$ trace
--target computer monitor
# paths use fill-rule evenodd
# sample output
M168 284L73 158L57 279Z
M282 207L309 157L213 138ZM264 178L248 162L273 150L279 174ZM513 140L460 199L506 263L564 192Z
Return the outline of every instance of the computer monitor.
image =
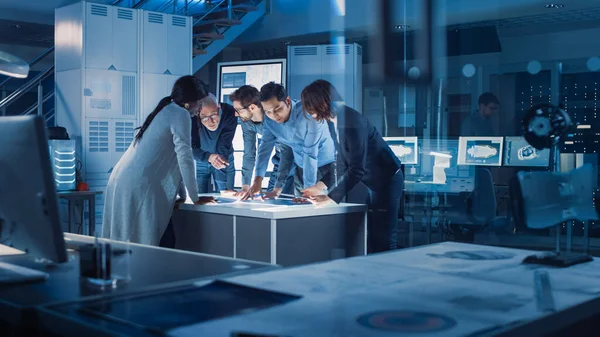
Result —
M505 137L504 165L507 166L532 167L548 167L550 163L550 149L537 150L526 141L524 137Z
M50 161L49 148L44 119L39 116L20 116L16 117L0 117L0 224L2 228L2 243L25 252L35 257L60 263L68 260L59 216L57 195L52 166Z
M402 164L409 165L417 165L419 156L418 149L418 137L382 137L388 144L396 156L398 157Z
M259 89L265 84L272 81L281 84L285 86L286 78L286 59L269 59L267 60L231 62L223 62L217 64L218 71L217 84L217 95L221 102L232 104L228 96L243 85L251 85Z
M458 165L492 166L501 166L502 162L503 144L503 137L459 137Z

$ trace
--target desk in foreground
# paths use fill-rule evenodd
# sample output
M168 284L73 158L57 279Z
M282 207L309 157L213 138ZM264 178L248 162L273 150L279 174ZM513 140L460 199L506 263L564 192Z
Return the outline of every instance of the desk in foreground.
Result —
M114 257L112 263L113 273L122 275L128 271L131 277L130 282L117 288L109 293L122 293L133 292L160 286L206 278L228 275L237 275L262 269L273 269L271 265L189 252L180 251L135 244L129 244L129 248L132 252L128 267L124 262L124 257ZM50 268L45 268L41 263L36 263L32 257L23 254L6 256L1 256L0 261L43 271L51 275L46 281L37 283L0 286L0 321L13 326L32 324L28 321L24 322L24 318L34 307L54 303L80 300L84 298L103 295L102 291L85 285L80 281L79 272L79 259L77 251L69 250L69 261ZM80 244L92 243L95 238L71 234L65 234L68 246L74 247ZM110 242L113 247L124 248L124 243L110 240L101 240Z
M318 208L312 205L293 204L290 200L283 199L268 201L241 202L230 199L220 199L220 204L197 206L186 203L173 213L173 222L177 249L186 250L288 266L324 261L339 258L366 254L366 205L342 204Z
M600 262L596 261L564 269L554 269L521 265L520 261L532 252L528 251L452 243L443 243L413 249L341 260L230 278L228 281L240 285L299 296L299 299L270 308L240 312L211 320L203 320L193 324L188 323L160 331L174 337L210 336L215 337L231 337L232 332L246 332L263 335L303 337L340 336L349 337L402 335L411 336L541 336L564 329L584 319L600 314L597 281L600 275ZM69 319L62 322L76 324L85 321L91 331L96 333L109 322L103 317L86 315L77 309L85 302L42 309L46 322L55 317L65 319L64 313L70 313ZM551 276L557 313L538 312L533 285L535 270L546 270ZM123 333L131 330L132 324L113 324L111 333ZM165 307L163 318L148 323L155 327L169 319L170 308ZM148 329L137 329L137 336L152 336Z

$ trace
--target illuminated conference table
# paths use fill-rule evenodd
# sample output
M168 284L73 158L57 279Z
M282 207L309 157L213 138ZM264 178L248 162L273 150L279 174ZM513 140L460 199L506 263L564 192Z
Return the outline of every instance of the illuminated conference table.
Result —
M210 254L288 266L304 264L366 254L366 205L350 204L329 205L324 207L317 207L311 204L297 204L288 199L243 201L237 199L217 196L217 204L199 206L191 204L183 204L173 215L173 224L176 240L175 248Z

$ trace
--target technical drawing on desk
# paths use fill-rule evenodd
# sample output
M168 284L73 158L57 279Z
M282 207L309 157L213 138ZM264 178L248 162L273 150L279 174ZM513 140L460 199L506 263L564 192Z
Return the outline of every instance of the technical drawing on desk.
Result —
M459 137L459 144L458 165L471 165L494 166L501 166L502 153L503 147L503 137Z
M223 205L244 204L248 205L251 204L256 205L283 206L291 206L308 205L312 205L309 201L303 198L294 198L296 199L289 198L267 199L263 199L259 197L255 197L256 199L241 200L241 198L231 197L218 196L214 199L217 205Z
M418 137L384 137L383 139L387 142L389 146L401 162L402 164L409 165L418 165L418 158L419 154L418 149Z
M505 137L504 165L509 166L536 167L545 167L549 166L550 160L550 149L538 150L528 144L524 137Z

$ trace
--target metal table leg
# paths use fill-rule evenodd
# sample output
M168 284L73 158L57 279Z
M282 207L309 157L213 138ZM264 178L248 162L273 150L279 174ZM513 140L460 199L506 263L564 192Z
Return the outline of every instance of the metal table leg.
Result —
M92 235L94 236L96 235L95 228L95 210L96 212L95 205L95 195L91 195L88 200L89 212L89 218L88 235Z
M66 201L68 201L68 215L67 219L68 223L67 231L68 233L72 233L72 228L73 216L72 218L73 208L72 201L70 198Z
M585 221L584 224L584 245L583 250L585 254L589 254L589 221Z
M572 248L572 232L574 224L574 222L572 221L570 221L566 223L567 228L566 229L566 252L571 252Z

